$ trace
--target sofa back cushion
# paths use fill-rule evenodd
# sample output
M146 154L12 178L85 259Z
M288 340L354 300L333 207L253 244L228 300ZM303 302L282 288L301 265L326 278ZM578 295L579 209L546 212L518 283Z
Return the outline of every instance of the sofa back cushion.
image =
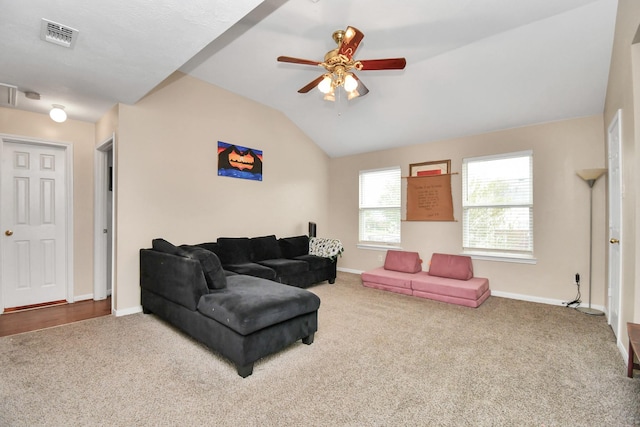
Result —
M280 246L282 255L285 258L294 258L300 256L309 254L309 237L305 235L300 235L302 236L298 236L283 238L279 239Z
M219 237L217 240L219 251L220 260L223 265L248 263L252 261L250 241L248 237L231 238L227 237Z
M250 238L250 242L252 253L252 261L259 261L283 258L280 247L275 235L270 235L268 236Z
M201 297L211 292L208 287L199 261L188 258L150 249L140 249L140 285L142 289L149 291L177 304L181 305L194 312ZM143 301L144 306L144 293Z
M463 280L468 280L473 278L473 267L471 257L467 256L434 253L432 256L428 275Z
M225 274L218 257L212 252L197 246L182 245L180 248L186 253L186 257L199 261L204 274L207 285L209 289L222 289L226 287L227 283Z
M202 243L195 245L197 246L210 251L217 255L219 258L219 252L220 252L218 244L215 242L204 242L206 243Z
M388 250L385 260L384 269L389 270L410 273L415 273L422 270L422 261L419 256L418 252Z

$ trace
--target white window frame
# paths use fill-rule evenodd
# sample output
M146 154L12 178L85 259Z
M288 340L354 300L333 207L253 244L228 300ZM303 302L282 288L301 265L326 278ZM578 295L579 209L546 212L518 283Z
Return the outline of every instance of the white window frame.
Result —
M501 260L514 262L535 263L534 252L534 230L533 217L534 213L533 180L533 150L470 158L464 158L462 164L462 182L463 186L462 193L462 213L463 221L462 239L463 253L481 259ZM468 167L469 163L511 159L529 157L529 169L528 186L529 198L525 201L498 204L489 202L485 203L470 203L468 196ZM529 208L528 250L516 247L506 248L473 246L468 240L469 232L468 228L469 212L474 209L494 209L497 208Z
M394 248L398 248L401 242L401 169L399 165L394 167L366 170L359 171L359 193L358 242L358 248L372 249L381 248L385 249ZM363 175L381 173L386 173L397 174L398 188L397 200L392 204L381 205L364 203L363 198L363 186ZM397 210L397 223L393 226L397 231L397 239L383 239L379 240L371 239L363 239L363 211L377 210Z

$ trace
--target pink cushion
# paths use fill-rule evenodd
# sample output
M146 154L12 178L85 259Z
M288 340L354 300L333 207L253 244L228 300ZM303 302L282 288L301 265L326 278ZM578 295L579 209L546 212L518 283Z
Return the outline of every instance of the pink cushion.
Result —
M434 253L432 256L428 275L461 280L470 280L473 276L473 269L471 257L465 256L453 255Z
M411 289L411 285L412 275L406 273L387 270L381 267L361 273L362 281L366 283L374 283L391 287Z
M456 297L446 295L434 294L428 292L416 291L413 292L413 296L430 299L443 302L455 304L468 307L476 308L480 306L491 295L491 291L489 289L483 294L476 300Z
M423 270L421 265L422 261L417 252L388 250L386 255L384 267L385 270L389 270L410 273L415 273Z
M419 291L433 294L444 295L459 298L475 300L479 299L489 288L489 283L488 279L484 278L475 277L468 280L459 280L434 276L423 272L416 275L412 281L411 286L414 292Z

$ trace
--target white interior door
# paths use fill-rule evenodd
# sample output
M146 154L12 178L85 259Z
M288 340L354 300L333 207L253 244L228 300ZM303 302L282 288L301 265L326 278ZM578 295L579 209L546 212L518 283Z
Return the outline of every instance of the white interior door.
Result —
M4 141L2 155L0 224L2 224L2 302L4 307L17 307L67 299L67 192L66 155L64 147L49 146Z
M609 260L608 295L608 319L615 335L620 338L620 326L619 322L621 273L622 269L621 260L621 247L620 243L621 235L621 214L622 192L621 165L621 133L620 110L618 110L608 129L608 157L609 211L609 247L608 256Z

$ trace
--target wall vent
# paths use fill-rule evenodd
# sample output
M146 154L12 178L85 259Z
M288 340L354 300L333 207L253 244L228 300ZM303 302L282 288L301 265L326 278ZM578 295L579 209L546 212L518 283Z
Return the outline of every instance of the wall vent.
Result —
M17 87L15 86L3 83L0 83L0 107L17 107Z
M76 42L79 31L75 29L43 18L42 21L40 38L45 41L69 48L73 48Z

